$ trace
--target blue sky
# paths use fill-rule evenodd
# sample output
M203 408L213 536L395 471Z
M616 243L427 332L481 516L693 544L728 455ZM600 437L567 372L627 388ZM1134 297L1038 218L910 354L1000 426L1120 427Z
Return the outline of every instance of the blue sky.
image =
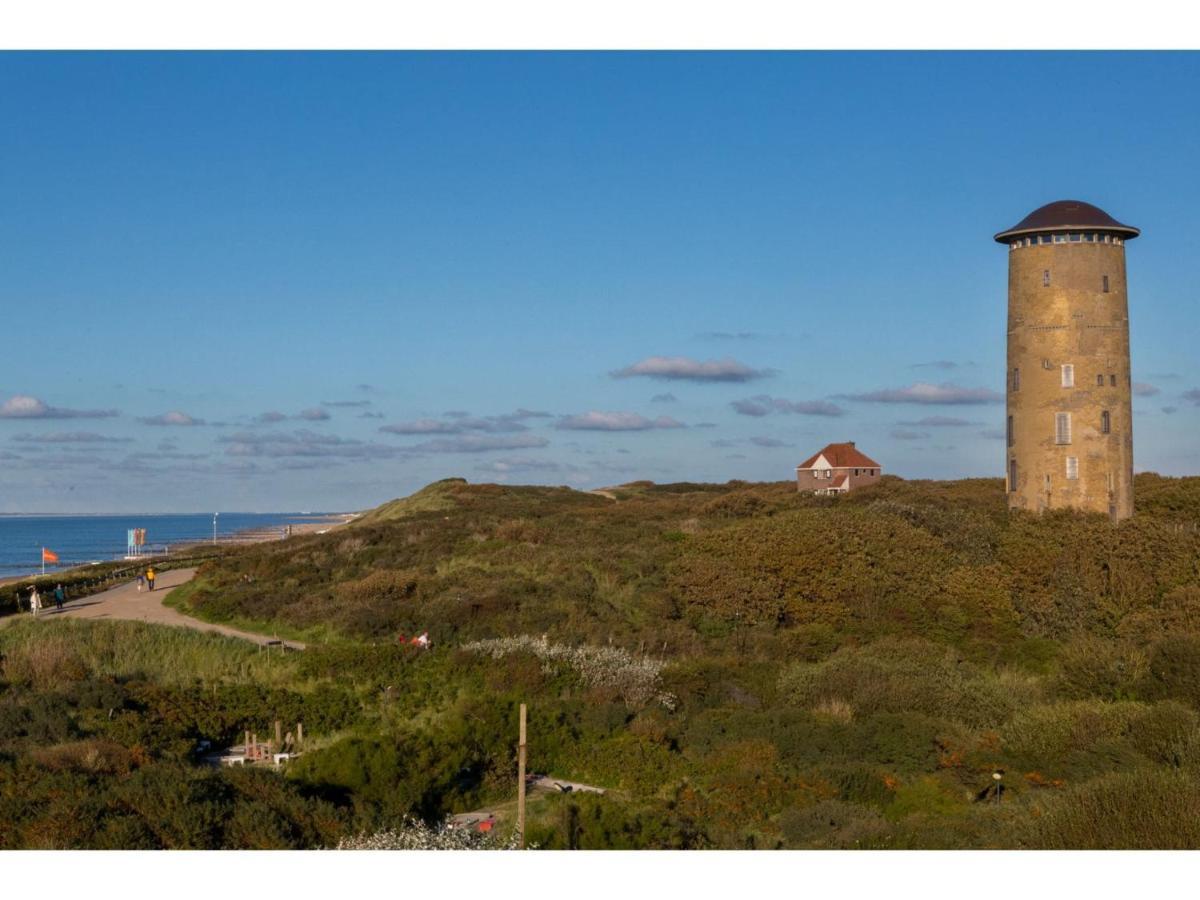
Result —
M852 439L890 471L909 477L1001 476L1007 254L990 236L1052 199L1081 198L1144 230L1128 251L1135 401L1135 467L1178 475L1198 472L1200 285L1200 121L1193 113L1200 63L1198 54L821 54L0 54L0 301L9 338L0 375L0 511L173 511L359 508L407 493L440 476L594 487L634 480L781 480L825 442Z

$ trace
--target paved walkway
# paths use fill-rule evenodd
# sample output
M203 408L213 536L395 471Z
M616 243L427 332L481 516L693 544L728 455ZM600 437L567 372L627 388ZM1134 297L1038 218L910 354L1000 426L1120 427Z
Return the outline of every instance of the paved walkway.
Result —
M61 614L54 608L52 595L48 591L42 602L47 605L39 614L39 618L60 615L75 618L141 621L227 635L263 645L276 641L275 637L243 631L222 625L200 621L164 605L163 601L171 589L190 581L195 574L195 569L164 570L156 580L156 589L152 592L145 589L138 591L135 581L86 597L67 601ZM281 641L288 648L302 650L307 645L294 641Z

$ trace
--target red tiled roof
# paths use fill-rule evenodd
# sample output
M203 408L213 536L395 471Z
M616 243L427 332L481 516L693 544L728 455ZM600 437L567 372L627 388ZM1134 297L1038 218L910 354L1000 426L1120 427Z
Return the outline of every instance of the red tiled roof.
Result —
M842 474L833 479L831 487L836 489L842 487L846 482L848 477L846 474Z
M832 468L864 467L869 468L879 468L879 464L856 449L853 442L831 443L798 466L799 469L811 469L819 457L823 455Z

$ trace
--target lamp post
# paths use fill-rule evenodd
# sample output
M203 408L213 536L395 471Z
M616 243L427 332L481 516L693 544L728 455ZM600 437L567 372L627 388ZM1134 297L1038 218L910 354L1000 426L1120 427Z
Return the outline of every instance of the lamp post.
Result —
M997 769L991 774L995 782L995 794L997 803L1001 802L1001 781L1004 773L1002 769Z
M213 518L213 544L216 545L217 543L217 520L220 512L215 512Z

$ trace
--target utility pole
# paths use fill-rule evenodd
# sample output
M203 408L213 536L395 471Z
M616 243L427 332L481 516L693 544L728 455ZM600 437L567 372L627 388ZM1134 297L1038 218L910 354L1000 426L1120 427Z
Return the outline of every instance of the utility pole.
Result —
M520 849L525 849L525 838L526 762L526 705L521 703L519 714L518 774L518 795L517 826Z

